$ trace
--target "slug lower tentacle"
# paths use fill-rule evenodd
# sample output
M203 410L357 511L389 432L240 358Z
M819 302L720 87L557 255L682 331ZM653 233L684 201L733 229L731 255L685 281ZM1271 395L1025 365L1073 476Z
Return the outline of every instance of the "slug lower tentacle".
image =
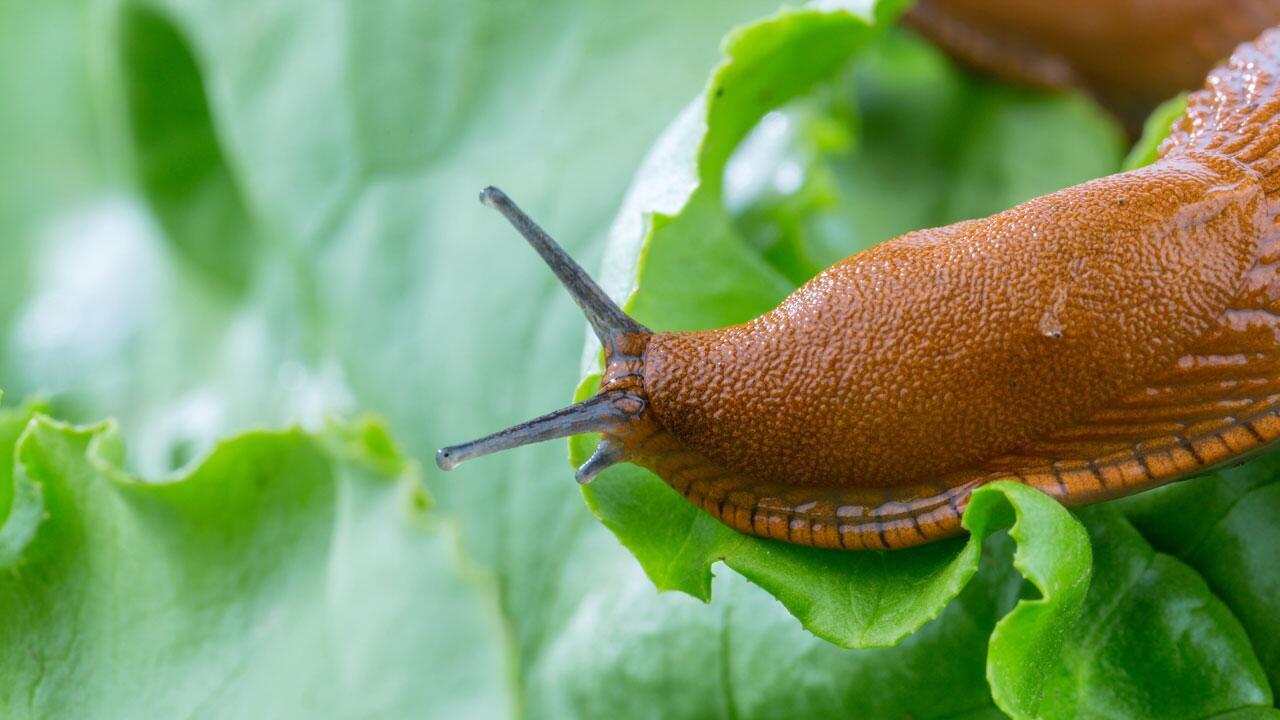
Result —
M692 502L741 532L812 546L849 549L905 547L956 534L972 489L1000 478L1021 481L1074 505L1139 491L1240 459L1280 438L1280 89L1280 29L1242 47L1192 98L1155 164L1046 195L994 216L907 234L849 258L816 276L767 314L739 326L688 333L653 333L626 317L548 237L496 190L485 194L531 241L582 305L605 348L606 368L597 398L475 443L440 451L442 468L459 458L576 432L600 431L603 445L578 474L584 482L614 462L631 461L649 468Z

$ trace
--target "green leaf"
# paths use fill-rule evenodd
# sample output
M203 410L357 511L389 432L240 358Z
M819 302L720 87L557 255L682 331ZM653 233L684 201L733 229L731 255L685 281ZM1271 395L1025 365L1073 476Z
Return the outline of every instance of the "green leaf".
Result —
M209 278L239 292L249 284L253 268L251 255L256 244L248 212L223 155L207 105L206 90L195 58L176 28L154 9L128 4L121 15L121 39L125 97L136 151L138 179L169 239L184 256Z
M1009 632L1037 618L1042 586L1030 592L1010 565L1007 538L1000 534L987 540L981 571L940 617L892 649L844 651L812 640L778 603L732 574L715 578L715 601L709 607L675 592L648 599L640 589L647 579L627 572L625 559L600 548L613 574L588 578L581 602L535 676L542 687L556 689L543 715L593 717L612 707L611 717L644 717L647 709L623 702L626 698L660 697L667 717L735 716L740 718L840 714L873 717L998 717L986 695L981 669L986 661L995 686L997 664L1014 673L1036 674L1047 669L1016 665L1041 648ZM1050 669L1039 710L1019 706L1004 708L1016 717L1269 717L1266 686L1250 653L1240 648L1241 626L1205 590L1204 582L1171 557L1155 554L1116 511L1103 507L1083 513L1097 556L1080 619L1064 639L1064 663ZM1078 607L1082 589L1044 584L1063 599L1064 590ZM976 501L993 505L984 516L995 519L1006 500L994 497ZM990 661L982 650L999 621L1001 629L992 640ZM1039 518L1028 514L1022 526L1038 532ZM1059 559L1058 548L1040 546L1047 559Z
M1275 562L1276 549L1280 547L1280 471L1280 455L1271 454L1237 467L1125 500L1120 506L1139 531L1159 550L1177 558L1199 573L1214 595L1226 605L1242 625L1273 690L1280 685L1280 564Z
M1132 148L1122 164L1123 170L1130 170L1153 163L1157 158L1159 147L1171 130L1173 124L1184 112L1187 102L1187 95L1183 94L1167 100L1155 109L1144 124L1142 136Z
M1156 552L1113 506L1100 506L1082 513L1095 549L1094 580L1081 619L1067 643L1062 667L1045 689L1045 717L1101 717L1130 718L1213 717L1242 707L1267 708L1273 703L1271 689L1241 623L1191 568L1166 554Z
M714 578L714 600L707 606L683 593L652 593L650 581L620 548L596 536L587 553L575 555L576 572L566 582L578 598L555 639L531 671L530 709L537 717L651 717L657 707L665 718L733 717L753 718L837 716L943 718L1005 717L991 703L984 676L987 639L997 621L1017 604L1022 578L1009 562L1013 543L1001 532L984 543L984 561L976 577L939 617L892 649L844 650L812 637L780 603L733 572ZM989 529L1012 517L995 517L1010 507L1002 502L990 502ZM1038 500L1060 513L1054 504L1024 488L1016 488Z
M541 717L610 717L625 720L650 717L689 718L867 717L872 718L1003 718L989 698L984 675L987 638L998 619L1015 605L1022 579L1009 565L1011 544L1003 532L987 541L982 569L940 616L894 648L845 650L814 638L773 598L734 573L720 574L714 580L715 601L708 606L682 593L646 593L650 582L622 550L602 543L594 552L603 561L582 590L581 601L533 673L532 713Z
M962 520L975 539L985 536L993 519L1016 511L1017 519L1009 533L1018 545L1012 563L1035 588L1038 596L1021 600L1016 607L996 624L990 638L987 674L995 704L1014 717L1038 717L1045 694L1044 683L1059 663L1060 653L1077 621L1090 586L1092 553L1086 532L1070 514L1037 491L1016 483L1000 481L975 490Z
M5 519L0 525L0 571L16 564L23 550L34 535L45 514L41 487L32 481L23 473L15 471L13 449L16 445L19 437L33 416L45 408L42 402L28 402L20 408L0 410L0 519Z
M144 3L0 3L0 99L0 138L0 326L0 379L18 395L50 390L58 410L83 419L119 415L134 465L158 476L207 450L226 452L213 438L238 428L361 406L384 412L413 457L561 405L574 382L582 324L574 308L505 225L473 204L476 188L502 184L590 268L643 149L703 82L724 29L776 6L766 0L644 4L516 2L314 4L287 0L158 0ZM652 581L578 501L560 447L529 448L429 479L440 500L437 517L457 517L468 553L497 574L494 588L440 557L455 546L448 520L427 520L385 490L403 462L365 431L353 461L307 432L295 436L339 488L355 474L384 489L357 531L304 486L301 507L269 515L300 531L273 573L291 588L246 592L248 604L275 596L286 629L263 622L267 658L249 653L226 694L244 699L279 671L283 699L308 690L334 714L486 714L496 693L531 717L998 716L983 679L990 633L1024 593L1001 534L987 540L981 570L940 616L893 649L847 651L809 635L778 601L732 572L710 581L696 541L666 573L715 588L710 607L681 593L654 594ZM696 160L709 117L700 103L655 148L614 233L604 275L661 329L727 324L767 307L817 267L900 232L988 212L1116 167L1118 133L1081 99L1017 91L967 76L919 42L893 34L863 49L856 67L837 66L775 114L788 120L783 161L748 152L760 129L744 118L770 103L743 96L712 146L775 180L799 160L799 192L740 194ZM209 654L147 634L117 662L106 626L90 622L92 642L37 657L131 672L112 681L136 689L147 672L178 683L129 698L97 676L82 691L56 672L40 682L48 715L133 714L149 699L181 704L207 688L192 666L224 668L230 620L187 599L177 639L196 639ZM1266 542L1228 533L1203 563L1223 563L1229 582L1199 571L1240 622L1275 683ZM1246 656L1156 655L1178 626L1148 627L1115 667L1117 688L1216 668L1237 674L1187 686L1240 701L1263 697ZM27 629L3 622L4 639L67 637L83 614L98 623L129 610L104 573L161 552L150 536L88 548L94 596L81 607L49 599L63 614ZM1226 622L1183 572L1160 573L1161 603L1144 599L1130 626L1194 600L1217 648L1235 648ZM341 554L321 570L315 559L334 537L365 540L398 569L359 577ZM66 524L38 512L0 529L0 548L58 546ZM611 499L634 528L681 506L639 483ZM1106 708L1107 680L1075 667L1066 677L1088 691L1052 708ZM1038 663L1003 681L1009 708L1030 707ZM304 674L348 644L361 671ZM839 626L836 608L795 597L789 602L813 621ZM323 626L334 640L295 664L282 634L292 630L304 654ZM644 571L663 567L667 536L655 535ZM793 578L761 554L759 576L786 584ZM688 202L695 187L723 184L721 197ZM108 523L116 504L68 516ZM361 593L358 613L325 588ZM59 444L90 432L53 425ZM1116 587L1100 563L1091 588ZM498 599L503 625L480 621ZM1156 518L1143 532L1167 549ZM236 562L220 558L220 577L235 577ZM1199 514L1195 498L1167 512ZM5 641L0 656L30 661ZM188 162L165 150L190 143Z
M35 241L46 219L82 199L101 183L100 145L93 119L93 102L87 73L89 49L82 19L82 9L70 3L0 3L0 156L6 159L0 166L0 245L5 251L0 267L0 326L8 330L13 317L26 299L32 280ZM16 358L0 351L0 375L7 390L13 390L13 369Z
M0 34L34 33L30 46L76 49L48 64L61 75L22 103L0 103L0 120L16 116L18 131L0 136L6 157L28 158L26 136L88 164L84 135L109 139L108 179L45 208L29 201L26 169L3 189L32 221L15 230L15 245L34 248L13 321L4 327L3 380L16 395L46 391L73 418L119 417L136 467L160 474L208 448L215 437L248 426L320 419L329 412L372 407L386 416L415 457L429 462L436 448L559 406L575 386L581 318L509 227L474 201L484 184L500 183L574 251L600 239L646 146L705 78L726 28L775 6L773 0L638 4L362 2L356 5L201 1L146 3L151 32L119 32L114 11L4 9L15 22L0 24ZM469 555L499 574L501 600L520 652L532 657L557 620L557 573L581 532L594 524L564 467L563 449L547 446L475 463L446 478L427 473L443 511L472 519L462 525ZM212 206L223 169L240 195L250 227L228 229L230 246L254 245L251 278L243 291L230 293L196 252L208 236L181 237ZM124 121L144 115L129 99L159 73L183 90L201 87L206 102L171 103L159 132ZM194 141L218 143L197 148L190 193L174 197L153 193L166 177L162 143ZM22 45L0 70L4 78L27 66ZM7 246L0 273L22 266ZM16 77L10 97L26 97L26 77ZM174 38L168 53L144 46ZM155 183L129 176L156 170Z
M0 704L6 717L222 717L409 716L429 708L443 716L490 716L510 709L504 677L491 673L506 648L489 640L497 609L484 599L479 581L458 566L452 528L423 513L426 503L415 470L391 445L383 425L370 421L314 435L297 430L250 432L222 442L194 468L156 482L146 482L121 470L122 442L111 423L76 428L37 415L5 454L16 455L13 480L39 488L44 521L0 580ZM30 414L30 410L6 410L0 428ZM429 676L387 671L399 667L433 667ZM25 517L9 514L0 536Z

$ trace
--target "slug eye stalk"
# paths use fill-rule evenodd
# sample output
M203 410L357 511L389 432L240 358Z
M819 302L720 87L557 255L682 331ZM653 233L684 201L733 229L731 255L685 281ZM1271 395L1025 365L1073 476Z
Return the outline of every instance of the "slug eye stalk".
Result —
M470 442L444 448L438 451L436 457L438 466L443 470L450 470L466 460L521 446L588 432L622 431L630 421L630 414L621 400L628 399L622 392L597 395L569 406ZM587 481L607 466L597 467L602 463L593 456L578 473L580 478L587 474Z
M649 330L635 321L616 305L591 277L539 226L502 191L490 185L479 194L481 203L500 212L521 234L539 254L582 310L599 340L606 348L610 348L621 334L650 334Z
M621 434L642 415L647 405L644 399L624 389L605 388L596 396L470 442L441 449L436 454L437 466L446 471L469 459L534 443L590 432ZM618 354L628 338L651 335L650 331L627 315L569 255L504 193L495 187L487 187L480 194L481 203L500 212L539 254L582 310L609 359ZM623 443L606 436L595 453L576 473L577 482L586 484L605 469L626 459Z

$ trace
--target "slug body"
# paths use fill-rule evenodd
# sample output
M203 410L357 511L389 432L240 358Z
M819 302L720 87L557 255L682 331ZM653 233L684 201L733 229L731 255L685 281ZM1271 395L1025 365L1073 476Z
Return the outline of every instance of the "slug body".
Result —
M1068 504L1082 504L1143 490L1240 459L1280 438L1280 139L1280 29L1240 48L1192 99L1155 164L1046 195L989 218L910 233L840 262L806 283L774 310L743 325L690 333L652 333L621 313L584 277L566 280L604 343L607 362L599 395L576 406L468 445L440 451L442 467L493 450L585 430L602 432L600 450L578 473L584 482L612 463L627 460L651 469L692 502L742 532L813 546L845 549L905 547L956 534L970 492L983 483L1009 478L1035 487Z
M1170 96L1197 87L1206 73L1238 44L1280 22L1280 0L1075 0L1071 3L1040 3L1021 0L918 0L906 17L908 23L961 61L1005 79L1054 88L1069 87L1086 90L1133 128L1138 128L1151 109Z

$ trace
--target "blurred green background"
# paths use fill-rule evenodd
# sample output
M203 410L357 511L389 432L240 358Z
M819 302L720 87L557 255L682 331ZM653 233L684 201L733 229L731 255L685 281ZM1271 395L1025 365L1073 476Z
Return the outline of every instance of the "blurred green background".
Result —
M566 404L582 375L585 326L572 303L511 228L475 200L483 185L501 186L588 268L625 266L636 257L605 256L610 227L648 150L706 84L730 29L777 10L776 0L685 2L330 0L0 0L0 388L6 392L0 439L21 449L0 506L22 507L24 487L43 493L48 513L28 549L11 521L0 540L0 715L16 717L761 718L801 716L997 718L984 670L987 636L1025 590L1001 536L984 549L994 559L936 621L893 650L841 650L809 634L774 598L730 571L717 575L713 602L657 591L645 571L584 505L560 442L503 453L441 476L431 460L435 450ZM1113 122L1082 98L1018 91L971 76L910 35L891 33L820 89L767 117L728 163L722 197L735 232L772 281L733 309L764 303L835 259L901 232L998 211L1023 199L1116 170L1126 143ZM1271 705L1280 646L1258 642L1262 668L1231 623L1220 664L1182 663L1217 682L1208 709ZM724 308L696 298L745 279L699 289L700 278L655 274L636 311L680 326L711 322ZM1075 667L1058 680L1103 705L1118 695ZM68 422L115 418L119 429L33 424L31 397ZM1155 556L1119 515L1097 514L1091 533L1121 535ZM148 478L180 478L172 490L140 491L118 466ZM1145 698L1134 706L1157 718L1165 706ZM1265 602L1247 629L1269 628ZM681 259L654 252L654 272Z

